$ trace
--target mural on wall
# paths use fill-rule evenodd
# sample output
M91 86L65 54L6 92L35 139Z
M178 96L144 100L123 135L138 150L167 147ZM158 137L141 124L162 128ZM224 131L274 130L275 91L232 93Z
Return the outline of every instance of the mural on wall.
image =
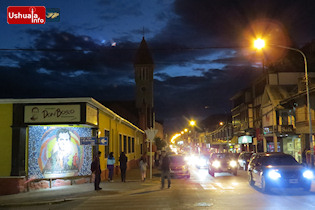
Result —
M53 178L75 176L88 175L91 173L90 166L92 159L92 147L88 145L80 146L80 137L87 137L91 136L91 128L81 127L36 126L29 126L29 144L28 175L34 178Z

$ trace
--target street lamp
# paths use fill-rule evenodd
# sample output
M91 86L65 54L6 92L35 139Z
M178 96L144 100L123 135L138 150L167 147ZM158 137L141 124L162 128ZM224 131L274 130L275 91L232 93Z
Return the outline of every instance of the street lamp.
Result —
M312 127L311 114L310 101L309 86L308 75L307 64L307 60L305 55L302 51L298 49L280 45L273 44L269 44L267 45L272 46L289 50L295 51L299 53L303 56L304 62L305 74L306 86L307 104L307 108L309 119L309 138L311 154L310 163L311 163L311 167L313 167L313 162L314 152L312 134ZM265 42L264 40L259 38L254 41L254 47L260 50L261 49L264 47L265 47Z

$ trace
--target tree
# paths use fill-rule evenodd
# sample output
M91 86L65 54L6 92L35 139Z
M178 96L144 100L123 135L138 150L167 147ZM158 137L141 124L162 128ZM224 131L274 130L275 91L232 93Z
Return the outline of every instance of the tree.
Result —
M166 142L159 137L155 137L154 140L155 144L157 148L157 150L160 150L167 145Z

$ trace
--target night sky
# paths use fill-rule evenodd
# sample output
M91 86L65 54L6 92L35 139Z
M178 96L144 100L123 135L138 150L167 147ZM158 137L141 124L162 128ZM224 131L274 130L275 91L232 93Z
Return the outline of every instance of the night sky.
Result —
M0 98L67 97L92 97L98 100L133 100L135 96L135 88L133 62L136 50L144 36L151 51L155 63L154 84L154 99L157 120L164 121L166 131L179 131L188 125L186 119L201 120L207 116L218 113L230 113L230 97L247 86L261 74L261 63L256 51L249 47L254 36L267 35L273 43L296 47L301 47L315 38L315 0L205 0L201 1L185 0L130 0L66 0L29 1L25 0L1 0L0 7ZM44 25L7 25L7 6L44 6L48 8L60 8L60 22L48 22Z

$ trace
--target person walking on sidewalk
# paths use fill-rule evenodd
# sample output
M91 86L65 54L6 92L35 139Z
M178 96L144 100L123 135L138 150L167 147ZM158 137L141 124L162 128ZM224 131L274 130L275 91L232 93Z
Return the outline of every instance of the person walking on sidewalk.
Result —
M121 175L121 180L122 182L126 182L126 172L128 159L123 151L122 153L121 151L121 154L119 158L120 165Z
M146 158L142 156L140 160L140 168L141 176L141 180L144 182L146 178L147 164L147 160Z
M167 178L168 182L168 187L169 189L171 184L170 175L170 159L166 153L166 151L162 151L161 164L161 189L165 188L164 187L164 183L165 177Z
M100 162L99 157L101 156L101 152L99 151L98 150L98 155L95 155L94 159L91 165L91 170L93 174L94 172L95 177L94 184L95 190L100 190L103 189L99 187L99 186L101 179L101 173Z
M113 156L113 152L110 152L107 162L107 167L109 171L109 175L108 180L109 182L113 182L113 176L114 170L115 158Z

